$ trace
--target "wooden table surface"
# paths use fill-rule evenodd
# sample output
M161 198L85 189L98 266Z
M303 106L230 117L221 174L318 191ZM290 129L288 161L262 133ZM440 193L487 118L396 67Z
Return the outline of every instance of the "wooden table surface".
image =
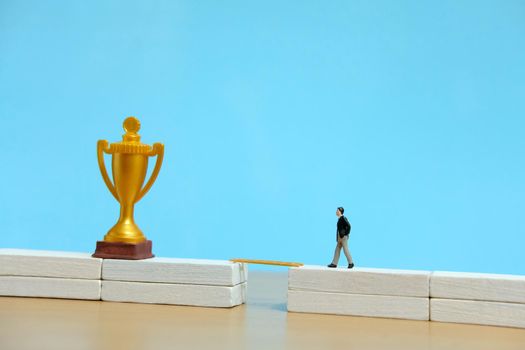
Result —
M521 329L373 318L291 313L286 312L287 273L283 272L250 271L247 304L233 309L223 309L69 300L21 298L0 298L0 350L33 349L130 349L305 349L404 349L474 349L525 350L525 329Z

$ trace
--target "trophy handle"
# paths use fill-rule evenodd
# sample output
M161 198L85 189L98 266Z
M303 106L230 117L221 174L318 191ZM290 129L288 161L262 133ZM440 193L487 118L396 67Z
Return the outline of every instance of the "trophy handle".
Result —
M117 193L113 184L109 178L105 165L103 153L110 154L107 140L99 140L97 143L97 157L100 170L104 181L109 190L116 200L119 201Z
M164 151L164 145L160 143L154 143L152 151L147 156L153 156L157 155L157 158L155 166L150 178L135 200L135 204L148 192L155 181L158 175L163 161Z

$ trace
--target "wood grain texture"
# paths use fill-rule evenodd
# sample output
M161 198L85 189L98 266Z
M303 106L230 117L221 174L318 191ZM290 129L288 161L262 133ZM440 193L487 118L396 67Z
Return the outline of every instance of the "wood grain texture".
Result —
M100 300L101 280L74 279L37 277L11 276L0 276L0 295L5 296L32 297L73 299Z
M105 301L126 302L156 304L187 305L190 306L213 307L231 307L242 304L246 301L246 282L232 287L220 286L212 286L181 284L157 283L128 282L116 281L108 281L104 280L102 283L102 289L101 298Z
M430 284L430 294L432 298L455 299L459 299L487 301L525 303L525 276L472 273L454 272L439 272L432 273Z
M318 266L306 266L289 269L289 289L309 291L328 292L394 296L429 297L429 288L430 272L426 271L418 271L398 270L365 268L343 269L342 268L336 269Z
M430 308L431 320L434 321L486 325L525 328L525 304L517 303L509 303L482 301L443 299L436 299L431 299Z
M288 311L295 312L317 313L343 315L377 317L419 320L429 320L429 299L422 297L413 297L393 296L352 294L319 292L288 290Z
M9 276L57 277L62 278L85 279L100 279L101 275L102 259L94 258L88 253L73 252L53 251L10 249L0 249L0 275Z
M212 285L221 286L234 286L238 284L243 283L247 280L247 265L228 261L214 260L192 259L162 258L154 258L136 261L132 260L104 260L102 270L102 280L147 282L186 284Z

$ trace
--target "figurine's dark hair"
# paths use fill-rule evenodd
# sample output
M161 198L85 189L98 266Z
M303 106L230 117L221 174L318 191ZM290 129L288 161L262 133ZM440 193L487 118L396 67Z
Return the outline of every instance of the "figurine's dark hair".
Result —
M344 209L345 208L341 207L336 208L342 213L340 214L344 214Z

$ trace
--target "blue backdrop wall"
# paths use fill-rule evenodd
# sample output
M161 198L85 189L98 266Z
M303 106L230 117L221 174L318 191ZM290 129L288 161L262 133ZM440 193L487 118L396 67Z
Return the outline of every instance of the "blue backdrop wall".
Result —
M358 266L474 271L524 274L525 194L525 2L519 1L112 1L0 1L0 108L2 164L0 175L0 247L90 251L117 219L119 208L102 181L96 161L96 140L120 141L122 120L132 114L141 120L143 142L164 142L166 149L165 163L152 190L136 207L136 221L152 241L157 256L216 258L243 257L298 261L310 264L328 264L335 244L335 207L343 205L352 224L350 247Z

